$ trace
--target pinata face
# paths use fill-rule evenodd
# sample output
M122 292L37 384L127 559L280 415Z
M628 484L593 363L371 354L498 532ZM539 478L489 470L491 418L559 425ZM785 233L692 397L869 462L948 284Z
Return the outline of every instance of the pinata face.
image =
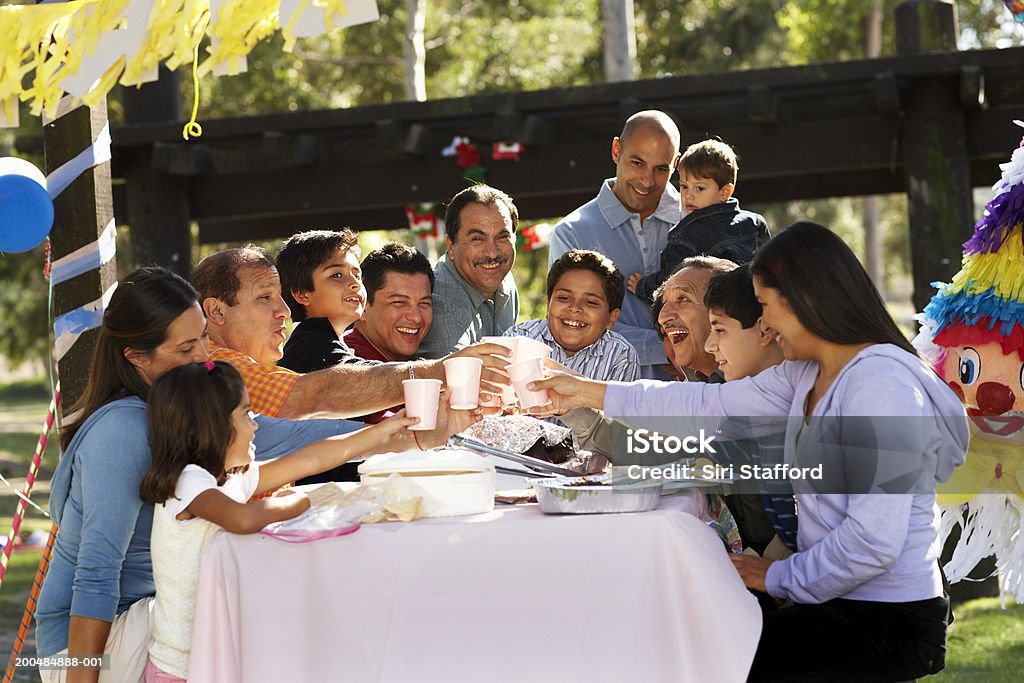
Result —
M1024 146L1015 151L1009 163L1001 165L1004 177L995 187L995 197L986 207L984 216L976 225L972 238L964 244L962 267L949 285L942 285L923 312L935 329L934 344L949 350L937 369L965 404L977 432L987 439L1004 443L1024 443L1024 231L1024 150Z
M965 405L975 433L987 440L1020 445L1024 444L1024 391L1022 387L1024 366L1016 353L1003 354L1000 342L989 342L985 344L960 346L950 350L943 361L940 373Z

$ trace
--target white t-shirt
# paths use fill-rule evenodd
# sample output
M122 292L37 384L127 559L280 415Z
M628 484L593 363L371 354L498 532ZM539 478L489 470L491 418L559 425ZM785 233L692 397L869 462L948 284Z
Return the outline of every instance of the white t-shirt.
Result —
M153 610L153 640L149 648L149 654L155 666L167 673L185 679L187 675L201 555L207 544L220 527L197 517L187 520L177 520L176 516L186 509L199 494L209 489L217 489L235 501L244 503L254 494L259 482L258 464L253 462L245 473L229 475L224 485L218 487L215 477L197 465L188 464L177 480L174 497L156 507L153 522L151 540L152 563L156 594Z

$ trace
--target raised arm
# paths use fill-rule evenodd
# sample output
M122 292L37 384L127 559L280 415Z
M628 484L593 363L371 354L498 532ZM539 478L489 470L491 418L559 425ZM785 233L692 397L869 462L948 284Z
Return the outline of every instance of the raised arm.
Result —
M402 404L404 400L402 381L411 377L444 379L443 359L402 363L389 363L373 366L346 364L302 375L298 379L280 411L280 417L295 419L313 417L346 417L363 415ZM484 390L493 393L500 393L499 382L504 382L502 371L507 364L509 351L503 346L497 344L479 343L462 349L448 357L476 357L482 360L484 367L481 386Z
M197 495L185 510L192 515L214 523L232 533L247 534L255 533L274 522L291 519L299 515L310 507L310 501L306 495L298 492L243 503L237 502L216 488L210 488Z

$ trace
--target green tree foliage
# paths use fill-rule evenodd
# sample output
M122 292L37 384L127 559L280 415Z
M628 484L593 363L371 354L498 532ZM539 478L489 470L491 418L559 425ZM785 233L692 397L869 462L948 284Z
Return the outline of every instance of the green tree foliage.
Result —
M861 58L864 53L864 27L872 0L789 0L777 11L777 22L786 34L789 63L798 64L821 61L838 61ZM961 34L960 49L987 47L1005 47L1013 34L1012 19L1000 0L974 0L956 3ZM882 18L882 34L881 55L892 55L896 53L894 9L903 0L881 0Z
M48 283L42 276L44 247L42 245L28 252L17 254L0 254L0 306L0 353L12 364L16 365L26 361L46 358L50 344L49 327L47 315Z
M705 0L701 2L678 2L674 0L635 0L637 54L640 77L647 78L777 66L783 64L785 37L776 20L776 12L784 3L780 0Z
M428 0L426 43L428 48L426 64L428 97L435 98L497 92L583 85L599 81L601 72L602 30L599 15L599 3L595 0L555 3L539 0L509 0L505 2L468 2Z

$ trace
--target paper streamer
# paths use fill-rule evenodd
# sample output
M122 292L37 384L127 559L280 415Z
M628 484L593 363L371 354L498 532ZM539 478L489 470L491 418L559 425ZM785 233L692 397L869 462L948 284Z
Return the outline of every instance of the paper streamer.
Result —
M55 261L51 265L50 277L53 284L59 284L91 270L99 268L111 260L116 252L116 232L115 221L112 217L105 229L97 240Z
M47 188L51 197L55 198L80 175L91 168L111 159L111 140L108 121L100 132L93 144L53 171L47 177Z
M43 453L48 442L48 436L53 424L60 395L59 382L53 395L33 456L19 503L0 559L0 586L1 586L13 547L20 530L21 523L27 507L25 501L30 497L40 465Z
M101 297L76 309L61 315L54 322L55 346L55 355L58 362L63 358L82 334L89 330L97 328L102 324L103 314L117 285L115 281Z
M43 551L17 632L3 680L3 683L13 683L17 664L25 643L45 576L47 572L57 531L57 525L51 525L46 545Z

